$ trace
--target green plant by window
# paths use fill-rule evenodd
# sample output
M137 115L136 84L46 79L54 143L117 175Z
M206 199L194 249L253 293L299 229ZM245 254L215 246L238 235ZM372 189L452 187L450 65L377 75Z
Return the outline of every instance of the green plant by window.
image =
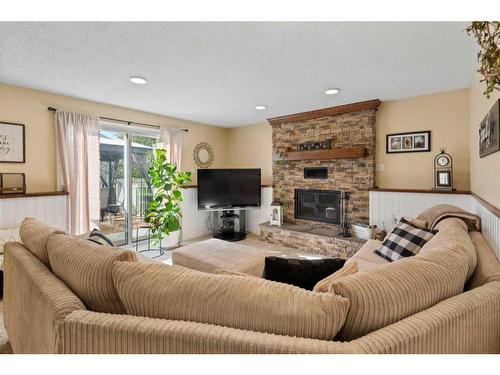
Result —
M146 211L145 221L151 225L151 234L155 241L158 242L171 233L181 229L180 219L181 219L180 203L182 202L182 195L181 190L191 179L191 172L179 172L176 165L168 162L165 149L157 149L154 153L154 157L151 161L151 165L149 172L153 189L153 197Z
M486 82L486 89L483 94L488 98L490 98L492 91L500 89L500 51L499 47L500 41L500 22L498 21L489 22L483 21L476 21L466 28L466 33L475 37L481 49L478 53L478 60L480 64L478 71L484 78L480 82Z

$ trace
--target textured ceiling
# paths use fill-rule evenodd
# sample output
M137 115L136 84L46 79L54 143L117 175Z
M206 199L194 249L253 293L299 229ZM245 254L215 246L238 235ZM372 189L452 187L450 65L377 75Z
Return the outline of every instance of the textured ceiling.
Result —
M267 118L375 98L390 100L466 87L470 84L475 66L476 50L474 41L463 32L466 23L443 22L399 23L297 23L293 22L279 23L210 23L204 22L182 23L4 23L0 24L0 82L72 96L220 126L232 127L262 122ZM147 77L148 83L143 86L132 85L127 78L132 75ZM337 86L342 90L337 96L325 96L324 89ZM268 104L266 111L255 111L255 104Z

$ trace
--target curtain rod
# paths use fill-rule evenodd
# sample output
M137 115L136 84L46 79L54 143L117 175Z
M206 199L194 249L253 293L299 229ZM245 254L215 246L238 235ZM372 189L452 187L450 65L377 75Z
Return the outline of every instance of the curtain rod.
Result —
M105 117L99 116L100 119L111 121L124 123L129 125L133 124L151 127L160 128L160 126L158 125L154 125L143 123L135 122L131 121L127 121L119 119ZM48 111L55 112L57 111L57 109L53 107L47 107ZM190 131L189 130L184 128L182 128L179 130L186 132Z

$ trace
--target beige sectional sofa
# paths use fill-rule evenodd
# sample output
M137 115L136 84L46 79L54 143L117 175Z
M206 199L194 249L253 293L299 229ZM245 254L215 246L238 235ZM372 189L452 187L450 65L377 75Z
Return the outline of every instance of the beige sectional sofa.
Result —
M207 273L183 267L141 262L134 253L98 245L66 235L33 220L27 220L20 229L23 243L13 242L5 246L5 288L4 305L5 323L14 353L500 353L500 265L480 233L470 232L459 218L446 218L438 224L439 232L425 245L417 256L390 263L373 256L373 249L379 243L370 241L346 264L344 274L325 281L321 287L324 292L314 292L250 276Z

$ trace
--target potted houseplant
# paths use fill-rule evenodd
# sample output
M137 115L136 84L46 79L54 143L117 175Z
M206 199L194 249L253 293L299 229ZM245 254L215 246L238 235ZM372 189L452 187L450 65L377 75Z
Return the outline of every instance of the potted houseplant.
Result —
M161 249L171 249L178 246L180 237L181 221L181 216L180 204L182 201L182 196L181 189L183 189L185 184L191 180L191 172L178 172L176 164L168 163L166 150L162 149L158 149L154 151L154 157L151 162L149 173L153 190L153 197L146 211L145 221L150 224L151 232L153 239L153 243L159 244Z

